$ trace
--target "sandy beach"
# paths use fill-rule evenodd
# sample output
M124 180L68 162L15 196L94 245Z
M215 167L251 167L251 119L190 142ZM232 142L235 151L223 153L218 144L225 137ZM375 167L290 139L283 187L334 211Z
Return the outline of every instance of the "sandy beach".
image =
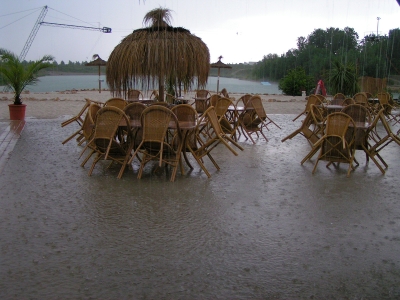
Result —
M27 105L26 118L47 119L54 119L65 116L75 115L83 107L86 98L101 102L104 102L113 96L109 91L104 90L100 93L96 90L78 90L80 91L73 90L71 91L51 92L41 93L22 93L22 102ZM306 102L305 98L301 96L271 95L260 95L263 101L267 114L298 114L303 110ZM9 119L9 114L7 105L12 103L13 99L13 92L0 92L0 119ZM185 98L190 99L194 98L194 91L184 95ZM240 98L243 94L230 94L230 97L236 100Z

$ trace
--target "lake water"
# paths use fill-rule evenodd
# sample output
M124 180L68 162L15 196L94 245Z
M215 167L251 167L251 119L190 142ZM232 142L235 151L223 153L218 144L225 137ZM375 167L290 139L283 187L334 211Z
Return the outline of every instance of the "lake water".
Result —
M46 92L70 90L75 89L79 90L84 89L98 89L98 85L99 75L63 75L61 76L48 76L40 77L40 81L36 85L27 87L27 90L34 92ZM232 78L220 78L219 85L219 90L226 88L229 93L242 93L265 94L282 94L282 91L278 89L278 84L271 82L270 85L260 82L243 80ZM209 77L206 89L217 92L217 77ZM99 78L104 81L101 84L102 88L108 88L104 75Z

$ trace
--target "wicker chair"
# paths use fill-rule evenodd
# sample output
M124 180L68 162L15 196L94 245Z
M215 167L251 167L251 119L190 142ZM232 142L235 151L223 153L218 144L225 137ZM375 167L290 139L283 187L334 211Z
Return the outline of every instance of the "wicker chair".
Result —
M369 110L366 106L359 104L351 104L343 108L341 112L345 113L351 117L355 123L357 127L353 128L349 128L348 134L352 134L355 129L355 137L354 146L356 150L363 150L366 145L367 141L366 131L362 126L364 124L371 124L372 120L372 117ZM355 158L355 160L356 165L360 165ZM370 158L366 155L366 162ZM360 126L357 124L362 124Z
M124 108L125 115L126 114L130 120L130 122L132 133L132 137L134 144L134 150L142 140L141 113L148 107L142 103L136 102L134 102L129 104Z
M160 100L159 99L159 95L157 90L153 90L151 94L150 95L150 99L156 101Z
M127 103L124 99L120 98L111 98L104 103L104 107L110 107L110 106L119 108L119 109L123 110L127 104Z
M216 101L214 108L220 124L221 128L225 134L227 134L236 141L236 133L238 126L236 111L235 107L236 107L232 100L228 98L222 97ZM228 111L229 107L233 107L233 110Z
M211 97L211 93L207 90L196 90L194 103L196 111L200 114L204 113L205 111L209 106L209 98Z
M246 138L250 138L254 145L256 143L251 135L255 133L258 138L258 132L262 135L267 142L268 140L263 131L264 128L269 130L267 126L271 123L280 128L277 124L268 117L263 106L260 96L253 96L247 103L245 107L243 112L239 115L239 121L240 127L243 133Z
M247 103L252 96L251 94L246 94L242 96L237 100L236 105L237 106L241 106L245 107L247 104Z
M386 92L381 92L376 94L379 101L379 103L377 107L379 111L380 110L383 109L383 113L384 115L387 119L389 121L393 119L396 119L396 115L392 114L392 110L394 109L394 106L390 104L390 94Z
M381 150L391 143L394 142L400 146L400 137L393 132L391 127L386 118L384 108L382 108L377 114L372 125L368 129L366 134L369 138L367 141L367 146L363 149L374 162L378 167L383 174L386 172L384 170L375 158L376 156L387 169L388 167L387 163L384 160L379 154ZM381 122L385 131L385 135L380 134L381 136L376 135L376 126L378 121Z
M159 167L161 167L163 163L172 167L172 173L170 179L171 183L175 180L177 169L179 164L183 141L181 132L178 121L174 113L168 108L158 105L153 105L148 107L142 112L141 119L141 123L143 131L142 140L136 149L129 163L131 163L132 159L139 153L142 153L141 163L138 174L139 180L142 176L144 167L150 161L155 160L159 162ZM174 135L171 141L168 138L168 129L171 125L170 122L174 122Z
M355 128L355 124L351 117L341 112L337 112L328 115L325 122L325 134L318 141L302 161L301 164L302 164L316 154L319 150L319 154L314 166L312 173L314 174L316 170L319 161L322 160L328 161L327 167L332 163L348 163L349 165L347 173L347 177L350 177L350 172L354 169L353 164L355 150L353 145L354 143L354 130L351 136L347 133L350 123L354 129Z
M209 106L213 106L215 107L218 100L219 99L223 97L224 96L222 96L218 94L215 94L211 95L211 96L209 100Z
M217 115L216 115L214 107L210 106L200 117L195 130L191 131L188 136L188 142L186 143L187 151L188 149L199 165L210 179L211 175L204 164L203 159L206 155L211 161L217 170L220 170L220 168L212 156L211 151L220 143L224 144L234 155L238 155L236 151L227 143L230 142L241 150L244 150L240 145L222 131ZM206 134L203 133L206 128L212 128L212 130L207 130Z
M342 100L346 99L346 96L342 93L336 93L333 97L333 99L344 99Z
M133 89L135 90L128 90L128 100L129 102L134 101L138 101L143 99L143 95L141 91L139 90Z
M102 107L96 104L91 104L91 105L86 116L85 121L82 127L82 134L84 138L80 141L79 145L83 144L86 141L91 151L86 157L81 164L82 168L84 166L89 159L95 152L94 148L89 145L89 141L92 139L94 132L94 128L97 118L97 114L98 112L101 108ZM81 158L87 148L85 147L81 153L79 157L80 158Z
M171 110L177 118L180 124L185 123L189 123L197 126L198 122L198 114L196 110L191 105L187 104L181 104L174 106ZM184 145L182 147L182 152L186 163L192 170L193 168L186 154L189 150L189 147L186 145L189 143L193 146L195 142L195 136L192 131L182 129L185 128L181 126L182 133L184 141Z
M356 104L355 100L352 98L347 98L343 100L341 98L340 100L342 101L341 105L344 106L350 105L352 104Z
M323 103L320 98L313 94L311 95L309 95L308 98L305 108L300 114L296 116L293 120L294 121L300 117L300 116L308 114L308 113L310 110L312 104L317 105L323 105Z
M90 104L87 110L87 112L80 128L66 139L62 142L62 145L66 143L76 136L78 136L77 140L79 141L79 145L81 145L84 141L88 141L93 131L93 126L95 122L96 115L98 111L101 107L99 105L95 104Z
M78 114L67 120L61 123L62 128L63 127L76 121L80 127L83 123L84 122L83 115L89 107L91 103L92 102L88 99L85 99L85 104L82 108L78 113Z
M302 122L300 127L291 133L281 140L281 142L285 142L286 140L291 139L297 135L299 134L305 137L308 142L312 146L319 140L319 136L316 134L314 121L312 116L309 112ZM310 110L311 108L313 106L310 106Z
M87 146L95 150L96 155L88 174L91 175L97 163L102 159L111 161L110 165L115 162L121 165L117 178L121 179L126 166L130 160L133 147L133 143L131 137L131 133L129 120L124 112L116 107L111 106L102 108L98 111L94 131L93 137ZM118 133L120 124L122 120L124 120L127 136L121 137Z

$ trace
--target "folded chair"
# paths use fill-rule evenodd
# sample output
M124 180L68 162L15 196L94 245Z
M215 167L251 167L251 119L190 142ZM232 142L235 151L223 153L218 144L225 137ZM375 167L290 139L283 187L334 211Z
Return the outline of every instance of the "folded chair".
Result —
M171 110L165 107L158 105L148 106L142 113L141 118L141 123L143 131L142 136L142 140L138 146L129 162L129 165L132 160L138 153L142 153L141 163L138 174L138 178L140 179L142 175L144 167L147 163L153 160L158 161L159 167L161 167L163 163L172 167L172 173L170 179L172 183L175 179L177 169L180 162L183 141L181 132L177 118ZM170 139L168 135L168 129L172 124L174 128L174 136Z
M123 111L115 107L110 106L102 108L98 111L93 136L87 146L91 148L95 151L96 155L88 174L91 175L96 164L102 159L111 161L109 168L114 162L121 165L117 178L121 178L127 164L131 157L131 152L133 148L133 144L130 132L131 132L130 128L129 119ZM127 135L121 138L118 134L118 130L122 120L124 120Z
M87 110L87 112L80 128L66 139L62 142L62 145L66 143L76 136L78 136L79 144L80 146L84 141L88 141L93 132L96 115L97 113L101 108L99 105L95 104L90 104Z
M312 104L317 105L323 105L323 103L320 98L313 94L311 95L309 95L308 98L305 108L300 114L296 116L293 120L294 121L300 117L300 116L308 114L309 111Z
M377 94L378 101L379 99L378 110L384 109L383 110L383 114L387 119L388 121L397 119L396 118L396 115L392 114L392 110L394 109L394 106L390 104L389 99L390 101L390 94L386 92L381 92Z
M341 112L337 112L328 115L325 122L325 133L315 144L309 153L304 158L301 163L302 164L313 156L319 151L319 154L314 166L312 173L314 174L316 170L319 161L324 160L328 162L327 167L332 163L348 163L349 165L347 173L347 177L350 177L350 172L354 169L353 164L355 150L353 145L354 141L354 130L351 136L347 134L350 122L354 128L355 126L354 122L351 117Z
M311 146L312 146L319 140L320 136L318 135L320 130L316 130L315 126L319 126L315 122L313 117L311 113L308 113L301 124L301 126L297 129L281 140L281 142L285 142L286 140L291 139L297 135L299 134L305 137ZM312 105L311 104L310 109L314 106Z
M385 171L381 165L376 158L383 164L385 168L388 168L388 165L382 157L381 158L380 151L388 145L394 141L396 143L400 146L400 137L393 133L391 128L385 116L383 107L377 114L372 124L366 132L367 137L371 138L367 139L367 144L363 148L366 153L376 165L384 175ZM383 126L385 131L385 135L380 137L376 140L376 133L375 135L376 126L379 121L381 122Z
M92 102L88 99L85 99L85 103L81 110L78 113L78 114L67 120L61 123L62 128L63 127L67 125L76 121L80 127L81 126L82 126L84 119L83 120L83 115L89 107L91 103Z
M241 150L244 150L239 144L223 132L217 117L214 107L209 107L199 119L195 130L190 132L187 138L186 146L203 171L204 171L210 179L211 175L205 166L203 160L206 155L209 158L217 170L220 170L220 168L215 160L211 155L211 151L221 143L225 145L234 155L238 155L236 151L230 146L229 142L236 146ZM212 128L212 130L208 130L207 134L201 134L205 128Z

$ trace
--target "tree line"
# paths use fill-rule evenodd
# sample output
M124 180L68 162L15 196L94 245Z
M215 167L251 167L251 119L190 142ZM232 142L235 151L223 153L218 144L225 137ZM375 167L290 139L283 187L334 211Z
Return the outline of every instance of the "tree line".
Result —
M394 75L400 75L400 29L394 29L390 30L388 35L380 36L373 34L368 35L360 40L358 35L353 28L346 27L342 30L338 28L331 27L325 30L321 29L315 29L311 34L306 37L299 37L297 40L297 48L288 50L285 54L280 55L274 54L268 54L259 62L254 66L253 73L254 78L261 79L268 79L272 81L280 81L295 70L297 75L304 73L302 76L308 76L307 80L302 84L309 84L301 88L308 90L312 87L321 79L325 81L327 87L333 90L338 89L338 87L333 87L332 79L340 72L346 73L356 79L362 76L367 76L377 78L389 78ZM297 89L291 93L301 93Z

